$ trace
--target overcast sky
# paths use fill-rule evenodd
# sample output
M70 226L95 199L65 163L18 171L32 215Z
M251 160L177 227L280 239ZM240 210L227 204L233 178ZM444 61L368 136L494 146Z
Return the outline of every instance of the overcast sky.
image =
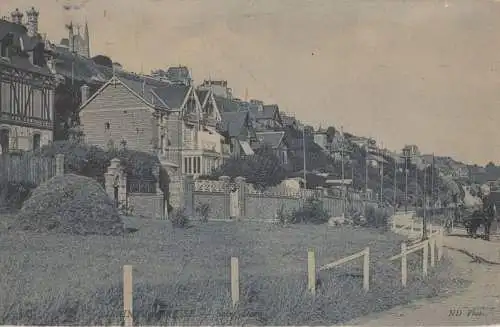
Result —
M500 2L492 0L386 0L169 0L98 0L76 1L54 0L0 0L0 15L7 15L17 7L23 11L33 5L40 9L40 28L50 39L58 41L67 34L63 26L71 19L82 24L87 18L90 26L92 55L105 53L131 70L138 72L180 64L189 66L196 81L209 77L227 80L237 96L243 97L247 87L249 97L279 104L281 109L293 113L300 119L318 126L331 124L358 135L373 136L387 148L400 149L405 143L418 145L423 152L450 155L464 161L484 164L490 160L500 163ZM66 4L76 5L71 11L63 9Z

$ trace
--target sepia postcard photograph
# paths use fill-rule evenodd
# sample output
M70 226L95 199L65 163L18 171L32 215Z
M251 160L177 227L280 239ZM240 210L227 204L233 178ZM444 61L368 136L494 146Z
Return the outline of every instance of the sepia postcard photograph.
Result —
M475 326L500 325L500 0L0 0L0 326Z

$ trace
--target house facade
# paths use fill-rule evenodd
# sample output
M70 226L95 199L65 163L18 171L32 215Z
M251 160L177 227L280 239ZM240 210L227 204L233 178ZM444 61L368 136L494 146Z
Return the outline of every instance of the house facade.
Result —
M153 94L167 109L168 115L163 118L166 129L165 139L161 141L161 151L167 159L181 167L180 173L196 177L209 174L223 163L224 159L230 156L229 145L224 142L224 138L217 130L217 125L221 120L221 116L215 104L213 96L210 92L206 94L198 92L191 86L177 84L154 89Z
M48 68L51 58L50 53L46 51L45 44L38 33L38 11L32 8L26 12L27 21L23 22L23 14L17 9L11 13L11 21L0 20L0 153L35 150L51 142L53 138L54 122L54 91L56 87L55 77Z
M252 147L257 141L257 136L248 111L241 111L237 112L222 112L222 121L218 129L220 132L226 139L230 145L230 151L233 157L239 157L247 156L255 154Z
M266 132L257 132L256 134L258 142L254 147L254 151L258 150L259 147L264 146L268 146L274 150L275 154L279 159L282 165L287 165L289 160L288 159L288 154L289 148L286 141L285 136L285 131L279 131L276 132L272 131L268 131Z
M260 103L254 103L250 110L255 122L255 126L258 131L267 131L272 130L274 131L283 130L283 123L280 114L278 105L274 104L268 105L264 105Z

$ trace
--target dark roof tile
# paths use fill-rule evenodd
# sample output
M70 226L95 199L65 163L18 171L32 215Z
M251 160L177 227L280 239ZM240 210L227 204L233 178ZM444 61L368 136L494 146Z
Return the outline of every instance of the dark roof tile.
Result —
M274 148L278 147L282 142L285 134L282 130L277 132L256 132L257 138L261 144L265 144L270 146Z
M165 87L161 87L153 89L153 92L172 110L179 110L181 107L185 99L190 88L189 86L177 84L173 84L175 85L170 85Z
M222 120L222 130L228 133L229 137L236 137L240 135L242 130L247 122L248 112L241 111L241 112L221 112Z
M233 100L224 97L216 96L215 97L216 104L220 112L236 112L240 111L240 107L239 103Z

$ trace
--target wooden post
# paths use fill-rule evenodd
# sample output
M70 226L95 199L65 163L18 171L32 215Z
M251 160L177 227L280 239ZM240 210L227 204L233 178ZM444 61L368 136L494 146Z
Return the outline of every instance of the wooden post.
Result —
M392 230L395 230L396 228L396 221L395 216L393 216L392 221Z
M237 305L239 301L239 267L238 258L236 257L232 257L231 260L231 294L233 306Z
M412 236L414 232L414 222L412 219L411 224L410 235Z
M432 230L432 223L429 223L429 233L432 237L433 228Z
M429 242L430 241L426 240L423 247L423 257L422 261L423 265L423 276L426 277L428 272L428 263L429 257L428 253L429 247Z
M443 236L443 229L442 226L439 230L438 241L438 261L440 261L442 257L443 253L443 241L444 243Z
M405 287L406 287L407 281L407 262L406 249L407 247L405 242L404 241L401 245L401 255L402 253L401 262L401 268L402 282L402 286Z
M436 240L435 236L431 236L430 241L429 239L430 251L431 263L431 267L434 267L435 265L435 254Z
M308 254L308 289L311 293L311 294L315 295L316 285L316 275L315 254L313 249L309 249Z
M123 289L124 319L125 327L133 327L133 292L132 269L132 265L124 265L123 268Z
M363 287L365 291L369 291L370 272L369 267L370 260L369 258L370 254L370 250L368 246L365 250L363 266Z

